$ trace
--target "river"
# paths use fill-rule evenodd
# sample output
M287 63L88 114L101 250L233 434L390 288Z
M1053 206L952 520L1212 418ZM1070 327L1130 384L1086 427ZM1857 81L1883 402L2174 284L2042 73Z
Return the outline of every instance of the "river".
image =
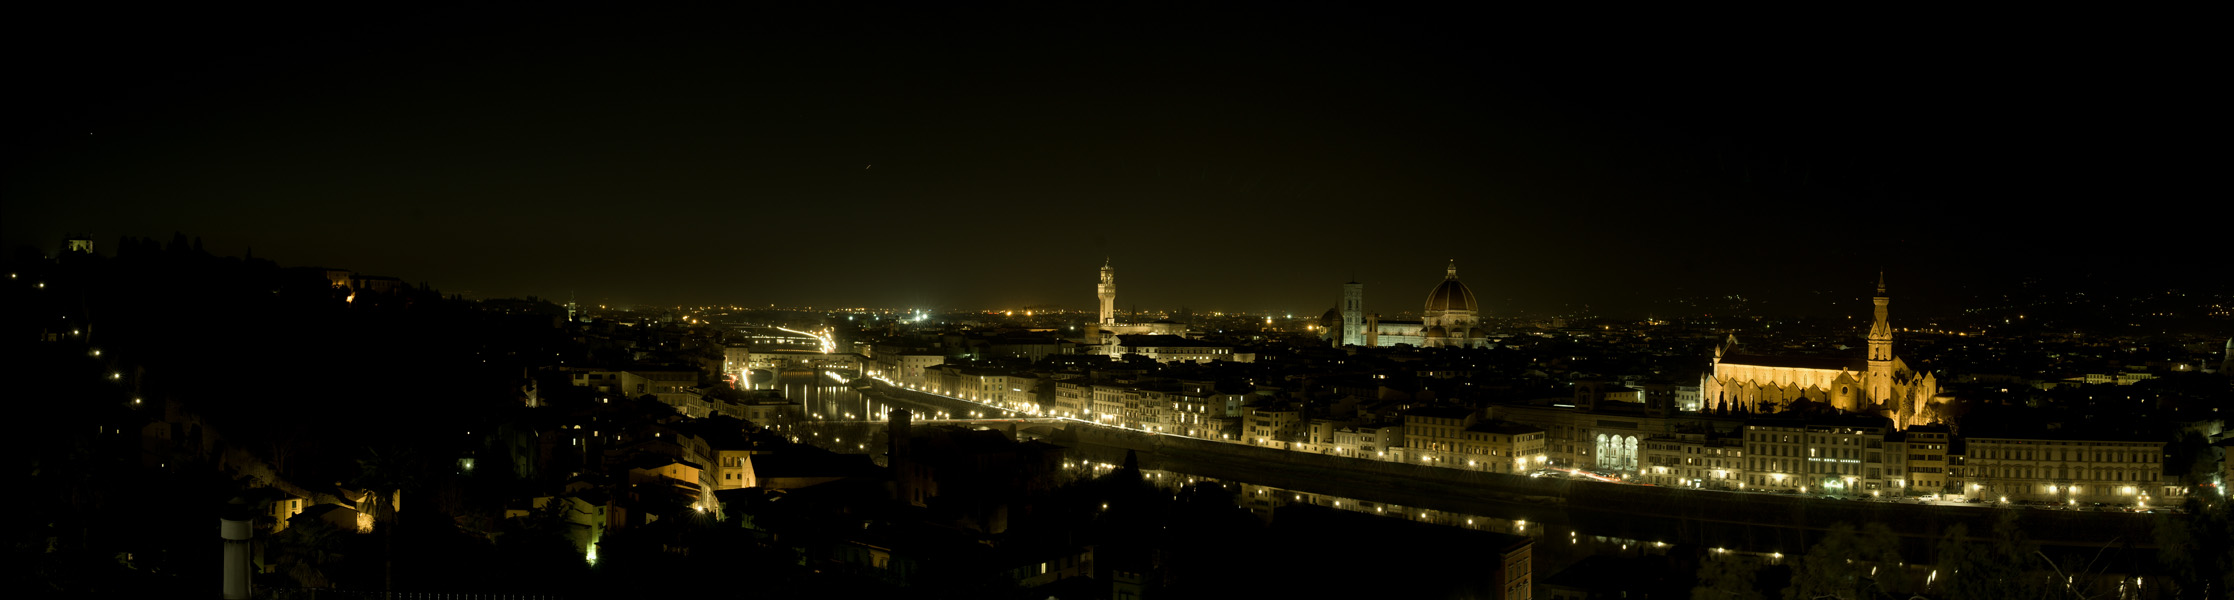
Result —
M1533 518L1524 507L1505 514L1469 514L1389 502L1390 498L1356 498L1283 488L1234 479L1221 480L1173 470L1151 469L1143 472L1151 482L1174 491L1197 482L1215 482L1237 490L1236 502L1268 522L1279 507L1291 504L1308 504L1460 528L1536 537L1535 552L1539 566L1556 569L1591 555L1639 555L1664 553L1671 545L1661 541L1624 538L1566 524L1559 511L1545 511ZM1011 416L1006 412L969 402L918 392L864 393L827 375L805 376L795 374L759 388L780 390L786 398L802 402L804 418L789 431L800 442L843 453L870 454L879 465L884 464L885 416L896 407L916 412L918 421L934 421L955 415ZM1098 452L1077 449L1065 462L1073 477L1092 477L1117 467L1105 448ZM1781 554L1759 553L1769 560L1781 559Z

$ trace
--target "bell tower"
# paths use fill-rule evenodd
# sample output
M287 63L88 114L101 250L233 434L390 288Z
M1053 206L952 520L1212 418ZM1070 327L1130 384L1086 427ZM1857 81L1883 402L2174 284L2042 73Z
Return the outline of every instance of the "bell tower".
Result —
M1889 403L1893 401L1892 385L1893 381L1893 337L1888 318L1888 298L1882 271L1873 300L1874 308L1874 319L1867 337L1867 376L1866 389L1868 402ZM1900 412L1903 407L1893 406L1893 410Z
M1099 325L1115 325L1114 301L1116 296L1113 268L1105 257L1105 263L1100 272L1100 282L1097 287L1100 304L1099 309Z
M1338 345L1357 346L1366 346L1362 308L1363 284L1353 280L1343 286L1343 299L1340 311L1341 329Z

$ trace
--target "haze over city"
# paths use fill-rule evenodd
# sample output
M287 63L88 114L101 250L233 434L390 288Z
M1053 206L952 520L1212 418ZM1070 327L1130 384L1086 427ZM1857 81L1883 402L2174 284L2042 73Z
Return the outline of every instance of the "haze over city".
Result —
M2138 59L2179 53L2179 37L2082 44L2016 27L1977 29L1955 22L1917 24L1890 38L1874 27L1684 29L1645 25L1540 29L1518 14L1395 14L1328 8L1166 15L1143 11L1046 22L874 11L835 20L774 10L699 21L479 8L437 14L305 15L294 27L198 10L101 18L60 9L10 44L69 48L20 63L34 106L10 115L5 242L47 248L64 234L203 238L213 252L401 275L473 297L576 297L610 304L946 307L1084 306L1077 278L1114 259L1143 308L1265 312L1322 311L1344 280L1398 288L1425 287L1455 258L1497 313L1644 312L1660 297L1740 294L1810 305L1822 293L1855 300L1883 269L1918 307L1953 308L2026 277L2215 283L2195 274L2214 231L2182 172L2203 159L2159 140L2201 96L2176 64Z

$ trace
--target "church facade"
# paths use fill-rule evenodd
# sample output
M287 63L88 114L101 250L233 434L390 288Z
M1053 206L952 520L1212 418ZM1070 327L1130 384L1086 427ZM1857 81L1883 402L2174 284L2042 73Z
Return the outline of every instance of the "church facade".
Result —
M1325 338L1334 346L1384 347L1408 344L1418 347L1455 347L1476 348L1489 347L1487 332L1481 327L1479 302L1473 292L1457 278L1455 260L1447 267L1446 276L1428 295L1420 320L1381 320L1378 315L1363 311L1363 284L1352 281L1344 285L1341 302L1322 317L1321 326Z
M1938 382L1933 374L1916 370L1893 354L1893 336L1888 317L1889 300L1881 277L1874 300L1874 319L1868 332L1866 356L1852 358L1757 355L1744 353L1734 337L1717 347L1701 386L1703 408L1723 408L1759 413L1779 410L1801 400L1819 402L1847 413L1876 413L1893 420L1896 427L1926 424L1922 407L1938 395Z

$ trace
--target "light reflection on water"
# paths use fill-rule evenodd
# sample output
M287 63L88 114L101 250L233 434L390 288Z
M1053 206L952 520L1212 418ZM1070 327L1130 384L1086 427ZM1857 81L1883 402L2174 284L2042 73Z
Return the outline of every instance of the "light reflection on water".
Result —
M846 385L837 383L827 378L810 376L783 377L766 389L776 389L786 398L800 403L800 416L792 422L777 426L777 431L784 431L798 441L840 453L869 454L879 466L885 465L886 429L884 420L893 407L888 402L866 396Z
M1236 504L1269 523L1278 507L1294 504L1305 504L1473 530L1527 536L1537 539L1534 552L1540 565L1565 565L1589 555L1636 556L1667 553L1671 546L1662 542L1598 535L1586 535L1561 523L1538 522L1532 519L1469 514L1288 489L1161 470L1143 471L1149 481L1176 494L1180 488L1197 483L1217 483L1234 491ZM843 453L870 454L878 465L885 465L886 419L893 408L910 408L922 420L942 410L958 410L860 392L824 377L790 375L767 387L780 390L786 398L801 402L804 415L790 430L801 442ZM1113 463L1066 459L1066 472L1077 479L1098 476L1117 467Z
M1237 481L1226 481L1190 474L1159 470L1143 470L1143 479L1177 496L1183 488L1200 484L1217 484L1233 492L1236 504L1269 524L1279 508L1292 505L1309 505L1471 530L1532 537L1537 541L1533 552L1540 564L1562 566L1590 555L1638 556L1668 553L1672 545L1660 542L1599 535L1583 535L1580 531L1522 518L1509 518L1470 514L1288 489ZM1112 472L1117 464L1090 462L1065 462L1066 469L1073 471L1075 477L1092 477Z

